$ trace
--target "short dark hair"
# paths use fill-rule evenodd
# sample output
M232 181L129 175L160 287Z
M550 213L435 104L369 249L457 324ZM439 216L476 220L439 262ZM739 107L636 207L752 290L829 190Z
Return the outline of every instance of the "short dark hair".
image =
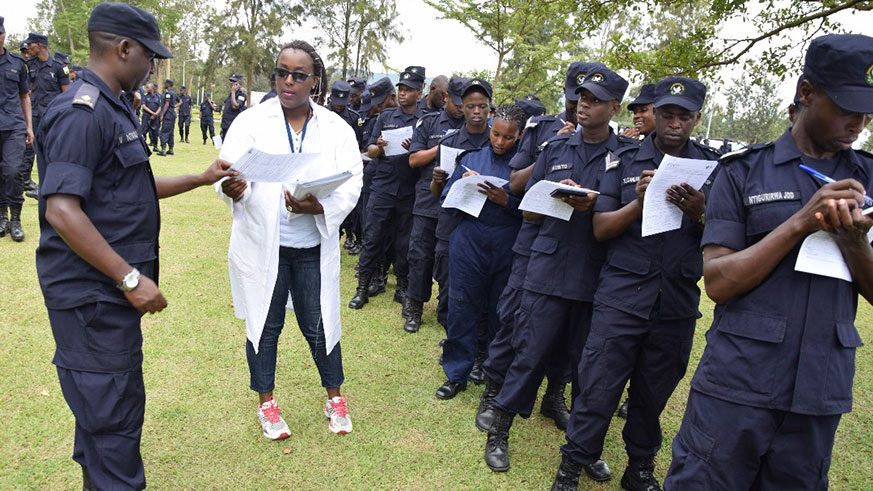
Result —
M90 52L97 55L103 55L109 50L115 47L121 40L125 39L134 40L116 34L99 31L90 31L88 35L90 47Z

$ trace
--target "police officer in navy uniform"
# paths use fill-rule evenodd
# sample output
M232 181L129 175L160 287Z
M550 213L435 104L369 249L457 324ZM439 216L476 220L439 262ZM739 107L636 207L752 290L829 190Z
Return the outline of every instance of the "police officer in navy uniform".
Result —
M717 160L716 151L688 139L699 120L706 92L705 86L697 80L681 77L669 77L657 83L655 89L655 130L638 146L627 147L615 153L621 163L604 171L593 217L594 234L598 241L608 241L609 250L597 287L590 333L577 369L581 391L574 399L566 435L567 443L561 448L563 459L555 480L555 489L575 489L582 467L588 467L600 459L611 417L629 380L628 414L623 436L629 460L620 485L628 491L661 489L654 475L654 458L661 446L662 437L659 418L670 396L683 376L689 360L700 297L698 283L702 274L702 260L699 245L703 229L705 203L711 180L700 191L683 183L673 186L656 199L665 199L682 211L681 228L642 238L642 210L646 189L665 154L699 160Z
M233 174L226 163L215 162L202 175L155 179L148 161L149 153L130 105L120 96L122 91L134 91L154 69L154 59L173 56L161 43L157 22L149 13L125 3L102 3L93 8L88 26L91 61L68 93L62 94L47 108L36 140L41 191L39 210L41 235L36 257L37 270L56 346L54 358L63 395L76 420L73 459L82 466L84 489L142 489L146 486L140 448L145 402L142 368L141 315L162 310L168 304L157 287L158 269L159 198L175 195Z
M147 92L143 98L142 109L142 116L141 133L149 138L154 153L158 153L159 135L159 125L162 100L161 94L157 92L156 84L151 83L147 83Z
M363 246L359 261L359 283L355 295L349 303L351 309L361 309L368 301L370 280L385 266L383 262L385 247L391 247L394 253L394 269L397 283L394 300L401 304L405 299L408 270L407 254L415 193L414 185L419 174L418 170L410 167L408 150L411 139L404 142L403 147L407 152L391 156L384 156L384 149L387 143L382 137L382 131L411 127L425 114L418 108L424 77L422 67L410 66L400 74L397 99L398 107L387 109L380 115L369 138L367 154L372 160L369 166L376 166L371 185L371 192L365 213L364 237Z
M366 80L361 77L352 77L347 82L351 88L349 99L349 105L352 110L360 112L362 95L366 92L367 86Z
M42 115L52 100L69 87L69 69L61 62L50 56L48 49L48 37L38 33L30 33L26 41L29 55L28 66L31 88L32 124L35 133L38 128ZM21 178L24 185L26 196L36 198L38 194L37 187L31 178L34 160L34 148L32 143L25 148L24 166L21 170Z
M537 236L532 243L518 316L516 354L497 395L491 403L493 422L482 425L489 427L485 461L492 470L503 471L509 469L508 446L509 430L515 415L530 417L540 384L548 366L559 360L558 366L576 367L590 327L594 291L606 253L606 245L597 241L593 234L592 213L598 195L590 193L585 196L566 196L561 199L574 208L569 220L527 214L529 219L542 221ZM597 68L588 73L578 89L577 121L581 129L573 134L560 135L548 140L537 160L527 189L544 180L597 190L605 169L618 165L617 152L631 143L622 143L608 125L619 110L629 82L608 68ZM541 412L552 419L559 428L565 429L569 416L564 399L564 385L560 371L549 380L548 397L544 397ZM601 480L609 479L608 469L601 461L588 469ZM578 381L573 377L574 393L578 392Z
M207 92L208 93L204 93L204 98L200 105L200 127L204 146L206 143L208 134L209 140L214 142L215 131L214 130L214 111L218 111L218 108L211 99L211 94Z
M189 143L189 139L191 116L192 100L190 96L188 95L186 86L182 86L180 89L181 92L178 96L179 100L178 113L178 123L180 135L180 141L187 143Z
M653 106L654 100L654 84L646 84L641 87L639 95L633 101L627 105L627 109L633 114L633 126L624 130L621 134L626 137L637 139L643 139L654 130L654 110Z
M172 88L174 85L174 81L170 79L166 79L164 83L164 91L162 97L162 106L160 118L160 136L161 148L156 154L160 156L173 155L175 123L177 115L176 111L179 107L181 103L178 95Z
M522 98L515 101L516 105L522 108L530 119L531 118L545 115L546 108L540 99L533 93L528 93Z
M220 127L220 137L223 140L231 124L238 114L246 109L247 95L245 89L241 88L242 75L237 73L232 73L229 78L230 86L230 91L223 104L221 124Z
M26 41L23 41L20 45L19 49L19 53L26 62L31 58L31 56L28 50L28 46Z
M799 94L800 109L792 126L774 143L752 146L724 157L706 210L706 227L702 240L707 294L716 302L713 323L706 335L706 347L694 376L680 431L673 441L673 460L664 485L676 489L826 489L835 433L842 414L851 411L856 349L863 344L855 325L859 293L867 303L873 303L873 253L868 235L873 221L860 210L870 205L863 196L873 188L873 155L850 148L852 143L870 122L873 111L873 38L856 34L831 34L814 39L808 47ZM801 244L808 236L822 230L839 249L852 277L846 280L794 270ZM837 181L828 185L799 168L803 164Z
M427 95L421 98L419 102L419 108L426 113L438 113L444 109L446 105L446 100L449 78L444 75L438 75L432 79ZM425 67L419 67L423 72Z
M336 80L331 86L331 93L328 101L328 105L330 109L341 117L354 131L360 148L361 142L361 127L357 125L360 118L359 113L348 108L351 90L351 86L346 82L341 80ZM355 209L346 216L339 229L345 234L346 239L343 245L344 249L351 249L356 242L355 230L359 230L358 222L360 218Z
M420 169L420 175L415 186L416 192L408 254L409 266L407 301L404 307L404 331L411 333L417 332L420 327L424 304L430 300L431 294L436 238L435 233L440 206L438 197L433 195L430 189L439 143L445 137L455 132L465 124L461 97L464 86L467 82L466 78L454 76L448 81L447 90L446 106L444 110L427 114L417 123L410 146L409 162L411 167Z
M23 166L25 146L33 141L33 132L31 121L30 87L26 63L23 57L8 50L5 46L6 33L4 23L4 18L0 16L0 237L4 237L8 232L17 243L24 240L24 234L20 219L21 210L24 199L22 195L21 167ZM11 210L11 221L9 214Z

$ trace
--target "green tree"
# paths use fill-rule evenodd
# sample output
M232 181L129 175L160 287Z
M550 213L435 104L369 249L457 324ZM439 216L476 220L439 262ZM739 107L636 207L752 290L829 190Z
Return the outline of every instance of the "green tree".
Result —
M726 90L726 103L722 116L723 125L720 129L724 134L712 134L719 137L725 137L738 140L748 144L769 142L777 139L788 124L786 108L772 102L778 99L777 86L773 76L763 77L756 81L753 77L741 77L734 80L733 84Z
M204 76L214 79L216 73L229 66L245 76L246 90L251 93L253 76L268 74L274 64L276 55L280 47L278 39L284 28L292 24L298 25L302 7L293 6L286 0L231 0L215 20L217 24L206 36L209 46L209 54L204 69ZM251 97L246 103L251 106Z
M873 133L870 133L868 139L861 145L861 149L866 151L869 152L873 152Z
M327 58L333 65L333 70L339 73L342 80L352 76L364 75L370 73L370 62L377 61L384 64L386 60L386 45L390 42L402 42L404 37L397 19L397 13L394 0L316 0L306 4L305 10L309 17L314 19L321 32L317 38L318 45L329 47L330 53Z

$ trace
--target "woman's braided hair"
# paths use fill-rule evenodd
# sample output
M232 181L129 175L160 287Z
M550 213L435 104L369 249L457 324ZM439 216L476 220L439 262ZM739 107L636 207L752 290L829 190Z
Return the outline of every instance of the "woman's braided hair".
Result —
M319 96L327 93L328 78L323 60L311 45L305 41L301 40L295 40L283 45L279 53L289 49L305 51L312 61L314 74L319 77L319 85L313 87L311 95ZM276 63L278 65L278 56Z
M524 130L528 117L524 110L519 106L513 103L509 104L505 104L500 106L495 110L494 119L501 119L516 123L519 134Z

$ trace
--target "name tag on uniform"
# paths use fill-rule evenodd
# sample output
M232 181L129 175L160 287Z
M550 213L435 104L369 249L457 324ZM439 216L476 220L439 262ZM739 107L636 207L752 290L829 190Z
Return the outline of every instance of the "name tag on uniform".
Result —
M559 171L563 170L567 170L572 168L572 164L568 163L564 163L562 164L557 164L550 167L548 171L550 173Z
M744 201L746 206L783 201L792 201L800 199L800 191L775 191L753 195L744 196Z
M626 177L622 179L622 185L635 184L640 181L640 176L633 176L631 177Z
M116 139L119 145L127 143L138 140L140 136L138 130L132 130L132 131L119 135Z

